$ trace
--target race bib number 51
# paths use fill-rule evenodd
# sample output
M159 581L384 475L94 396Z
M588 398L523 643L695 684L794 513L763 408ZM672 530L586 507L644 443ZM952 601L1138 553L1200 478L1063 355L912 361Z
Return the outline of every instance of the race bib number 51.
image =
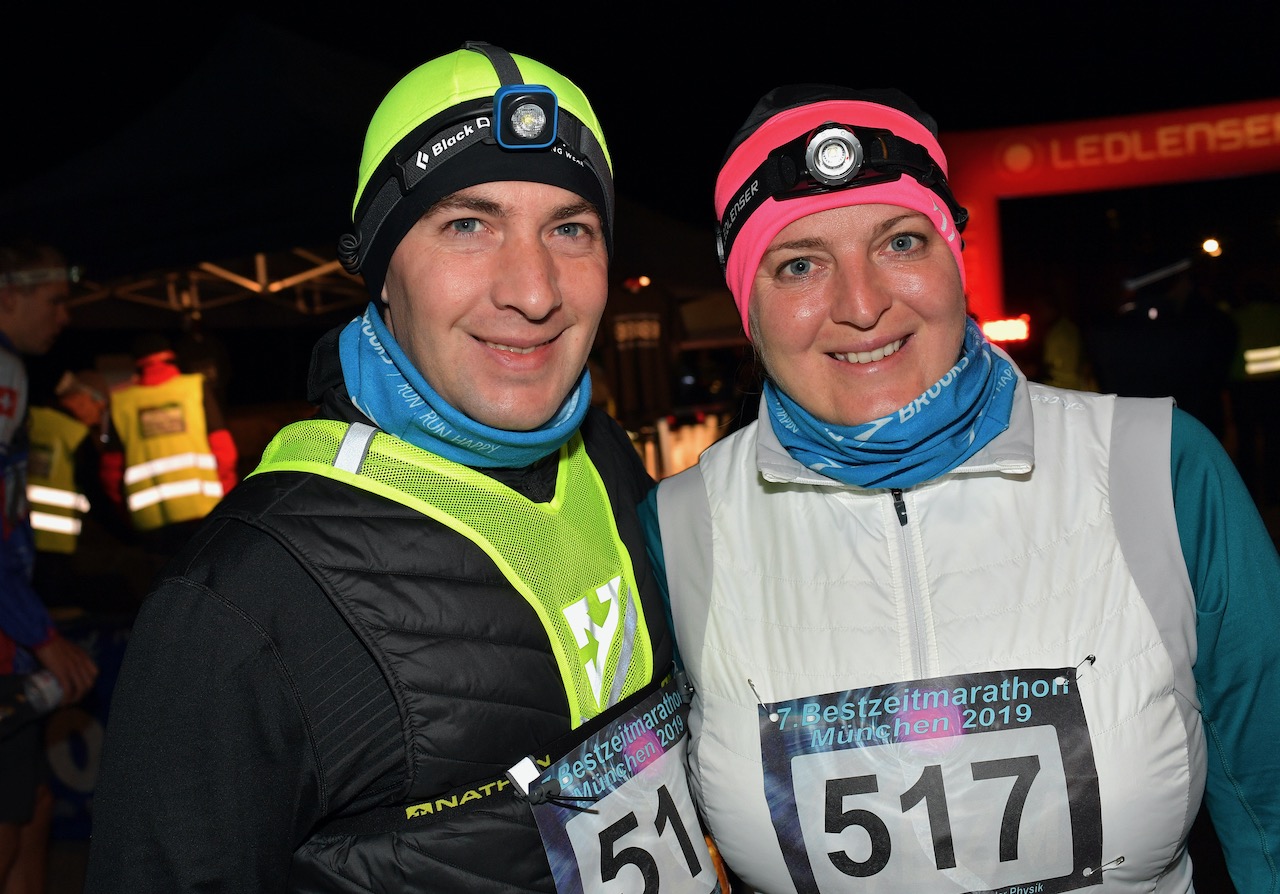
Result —
M685 758L689 704L686 691L673 680L566 755L552 761L529 790L554 793L545 800L530 798L558 891L588 894L706 894L720 890L718 875L704 839L686 781Z
M1101 883L1101 811L1096 767L1073 668L994 672L920 680L802 698L760 708L761 747L772 820L796 889L803 894L856 890L869 893L941 889L969 892L1008 891L1065 892Z

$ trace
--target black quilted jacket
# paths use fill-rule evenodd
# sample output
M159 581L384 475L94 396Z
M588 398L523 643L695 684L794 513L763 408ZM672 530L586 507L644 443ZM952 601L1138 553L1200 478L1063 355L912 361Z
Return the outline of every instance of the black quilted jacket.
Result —
M452 530L399 504L320 476L275 472L249 477L226 497L177 561L165 573L137 617L113 699L98 786L86 894L146 891L272 892L555 891L535 823L526 805L504 792L422 823L407 823L402 806L498 777L510 765L569 731L567 704L554 657L536 615L481 549ZM621 536L631 553L654 648L653 668L666 669L673 652L660 597L647 565L634 508L652 483L624 431L605 414L592 410L582 428L587 450L608 489ZM334 331L317 345L310 386L321 417L363 421L342 389ZM493 476L535 501L553 495L555 457L525 469L500 471Z

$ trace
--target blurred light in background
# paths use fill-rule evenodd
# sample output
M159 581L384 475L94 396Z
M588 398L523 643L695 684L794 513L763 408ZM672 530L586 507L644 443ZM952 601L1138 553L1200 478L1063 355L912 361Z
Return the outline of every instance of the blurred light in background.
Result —
M981 324L982 330L989 340L996 343L1021 342L1029 340L1030 334L1030 316L1026 313L1014 318L987 321Z

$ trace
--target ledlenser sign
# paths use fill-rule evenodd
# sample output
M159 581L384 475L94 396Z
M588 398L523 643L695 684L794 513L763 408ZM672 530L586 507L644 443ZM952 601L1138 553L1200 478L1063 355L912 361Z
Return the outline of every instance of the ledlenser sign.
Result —
M1005 313L999 199L1100 191L1267 173L1280 170L1280 100L1274 99L1141 115L1018 128L943 134L943 144L949 163L949 179L961 204L970 210L964 252L971 310L983 321L1000 319Z

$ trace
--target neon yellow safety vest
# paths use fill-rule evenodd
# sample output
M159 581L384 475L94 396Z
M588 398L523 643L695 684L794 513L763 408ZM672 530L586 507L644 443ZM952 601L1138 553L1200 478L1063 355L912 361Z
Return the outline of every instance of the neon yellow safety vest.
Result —
M261 462L251 475L272 471L311 472L359 487L411 508L455 530L482 548L538 615L556 657L575 726L644 687L652 677L652 651L631 559L620 538L606 490L578 433L561 449L555 495L547 504L532 501L480 472L437 456L368 425L330 420L306 420L285 426L265 448Z
M28 466L27 494L37 550L66 554L74 553L82 525L82 517L90 508L88 499L77 487L75 472L75 453L89 432L89 428L79 421L55 409L44 407L31 407L29 411L29 428L30 450Z
M209 445L204 405L203 375L183 374L158 385L133 385L111 392L111 419L125 449L124 496L135 528L140 531L154 530L169 524L204 518L224 496L215 458Z

